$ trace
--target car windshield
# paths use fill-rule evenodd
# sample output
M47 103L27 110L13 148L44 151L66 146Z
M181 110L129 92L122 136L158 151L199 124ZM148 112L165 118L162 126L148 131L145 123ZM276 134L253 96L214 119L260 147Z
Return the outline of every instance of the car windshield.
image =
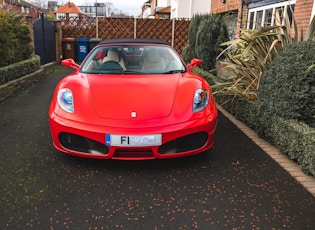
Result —
M106 74L148 74L162 74L160 73L168 74L186 72L187 70L179 56L171 47L167 46L145 45L131 44L133 45L105 46L99 46L92 51L82 65L80 71L85 73Z

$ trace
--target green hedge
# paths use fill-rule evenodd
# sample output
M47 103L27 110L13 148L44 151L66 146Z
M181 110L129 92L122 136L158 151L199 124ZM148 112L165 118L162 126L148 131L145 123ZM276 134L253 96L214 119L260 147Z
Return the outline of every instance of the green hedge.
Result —
M13 64L4 67L0 67L0 85L19 78L34 72L40 68L40 57L36 55L35 54L32 58Z
M193 72L198 75L202 76L204 78L208 81L210 85L214 85L215 84L214 80L213 80L215 76L210 73L209 72L202 69L198 67L196 67L192 69L192 73Z
M260 136L279 148L279 149L291 159L297 162L301 167L304 173L315 176L315 129L304 123L293 119L285 119L285 118L273 115L262 114L258 104L253 102L243 100L239 100L232 97L220 95L215 95L215 98L218 104L221 104L223 108L235 116L239 120L243 122L256 131ZM203 71L198 71L199 75L203 76ZM209 77L208 73L206 76Z
M262 75L260 85L258 91L258 103L263 115L268 114L275 114L287 119L294 119L306 123L315 129L315 98L315 41L310 40L289 44L282 49L269 65Z
M266 116L263 123L266 124L264 127L264 136L271 140L272 143L281 149L284 153L288 155L290 159L295 160L302 168L305 173L315 176L315 129L302 122L297 122L299 121L291 119L287 119L277 116L270 116L267 121Z

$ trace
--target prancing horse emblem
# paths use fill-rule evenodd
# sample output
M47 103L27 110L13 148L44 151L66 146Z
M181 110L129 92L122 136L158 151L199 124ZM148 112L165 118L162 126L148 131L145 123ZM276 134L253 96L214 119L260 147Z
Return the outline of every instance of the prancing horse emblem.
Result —
M135 118L137 116L136 112L131 112L131 117Z

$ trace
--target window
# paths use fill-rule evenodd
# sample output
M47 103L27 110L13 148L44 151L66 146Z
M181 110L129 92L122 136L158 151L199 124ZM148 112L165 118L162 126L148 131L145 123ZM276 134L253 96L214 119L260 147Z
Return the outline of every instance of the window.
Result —
M85 73L96 74L125 74L124 76L136 74L167 74L171 75L186 72L187 70L180 57L172 48L162 45L141 45L134 43L134 44L114 46L108 46L102 45L95 48L88 56L82 65L80 71Z
M263 19L262 21L263 15L263 11L258 11L256 14L256 24L258 25L262 25Z
M295 5L291 5L291 6L288 6L286 10L286 12L289 18L290 22L291 25L292 23L293 18L292 11L294 12ZM291 7L291 9L289 8Z
M282 24L283 22L283 18L288 16L290 20L291 23L292 21L292 16L291 7L294 13L295 1L296 0L291 0L293 1L287 1L273 4L269 5L261 6L249 9L248 13L248 17L247 28L250 29L258 29L256 28L260 26L263 27L272 26L274 25L276 21L276 17L275 16L278 10L281 22Z
M57 13L57 17L58 19L62 19L66 18L66 14L64 13Z
M253 28L254 20L255 12L250 12L249 14L249 18L248 22L249 20L249 24L248 28Z
M280 20L283 21L284 13L283 15L284 9L284 7L277 7L276 10L279 14Z
M79 15L74 13L69 13L69 17L71 18L75 18L74 19L79 17Z
M272 23L272 21L273 9L271 8L267 9L265 11L265 17L264 22L266 26L270 26Z

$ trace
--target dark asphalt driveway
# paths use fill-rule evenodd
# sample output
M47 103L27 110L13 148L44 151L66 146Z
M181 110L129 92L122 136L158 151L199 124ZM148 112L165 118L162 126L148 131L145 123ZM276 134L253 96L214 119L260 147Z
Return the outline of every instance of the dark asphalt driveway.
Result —
M61 78L72 70L58 65L47 67L47 73L44 79L33 87L5 100L0 103L0 170L1 174L0 187L0 229L300 229L315 229L315 198L308 192L285 171L220 113L215 142L213 149L197 156L181 159L131 162L117 161L101 161L84 159L67 156L57 151L52 147L47 112L54 87Z

